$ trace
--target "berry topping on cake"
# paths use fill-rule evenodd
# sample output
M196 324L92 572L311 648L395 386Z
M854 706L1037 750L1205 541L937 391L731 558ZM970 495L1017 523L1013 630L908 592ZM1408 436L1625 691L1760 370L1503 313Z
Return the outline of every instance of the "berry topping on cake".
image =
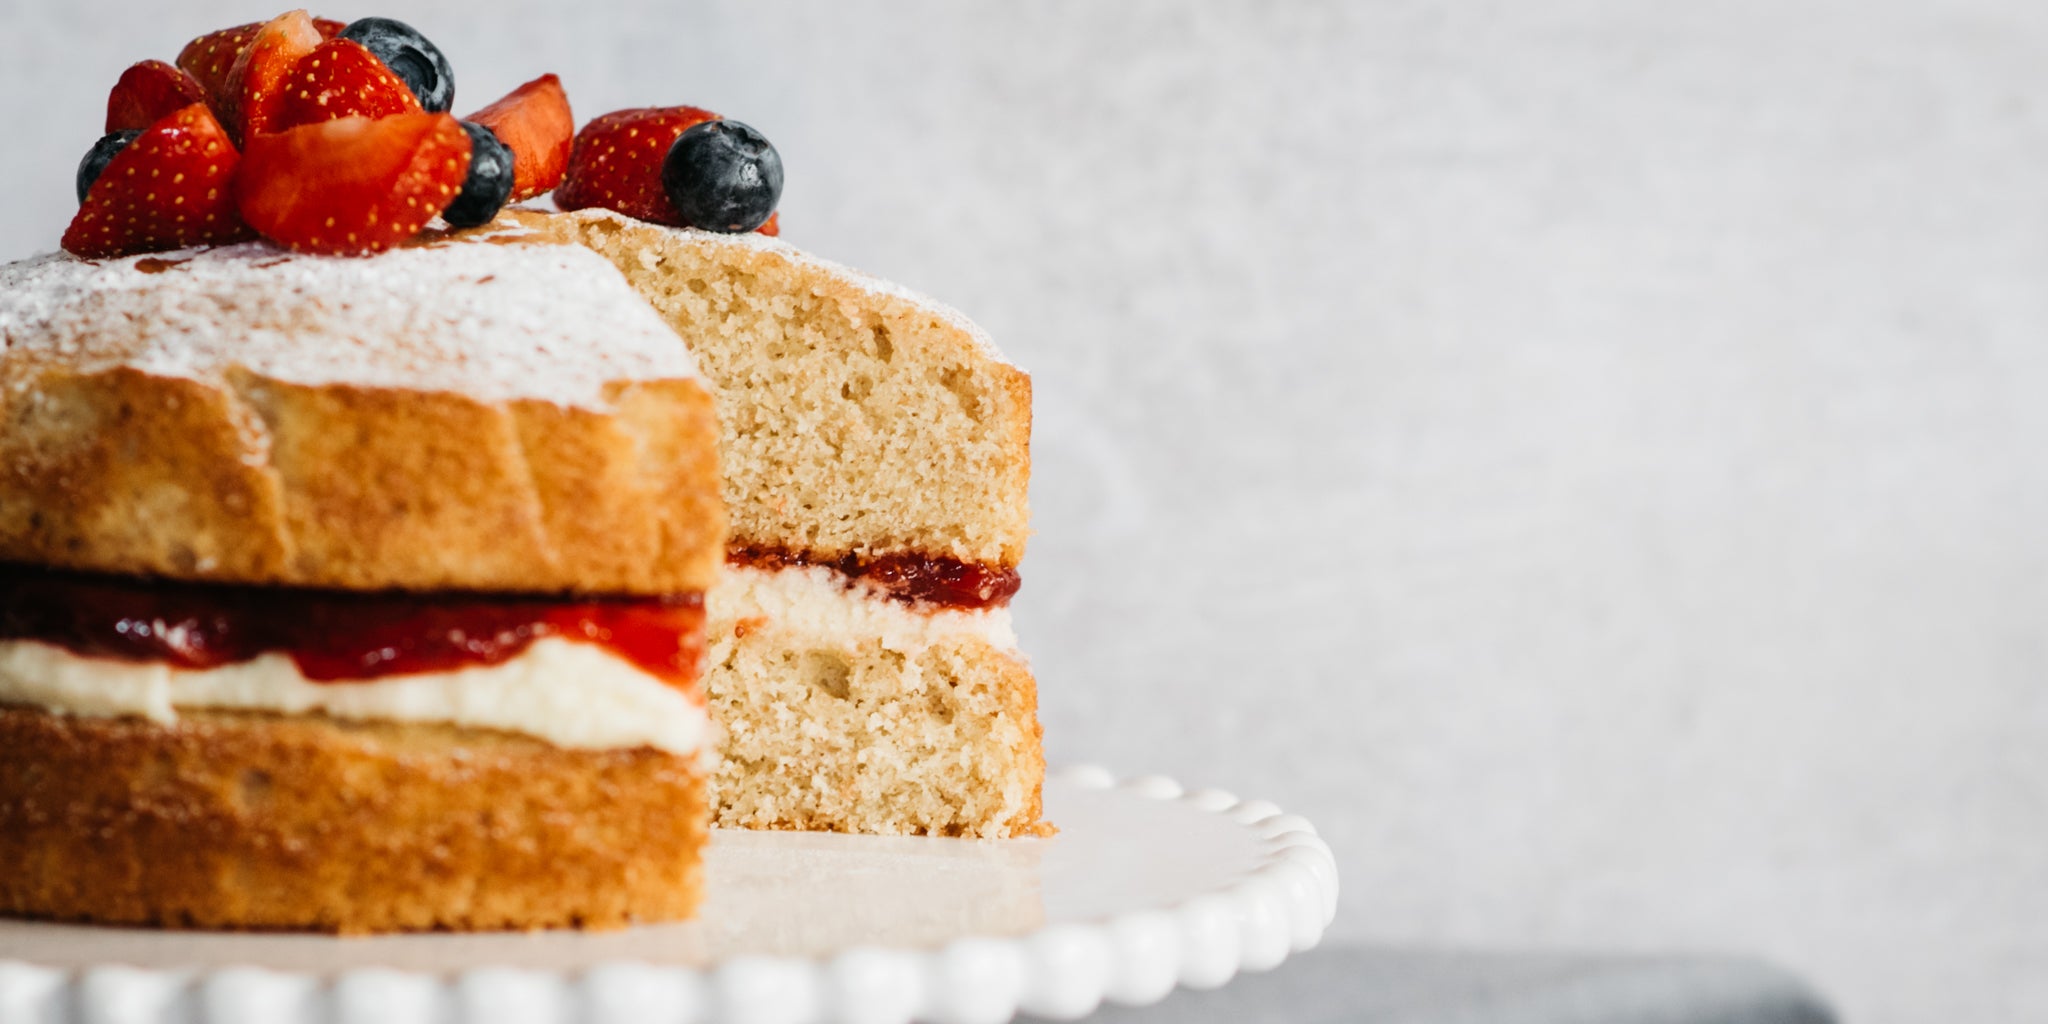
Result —
M466 180L471 156L470 138L459 122L447 114L422 112L377 118L348 117L250 137L237 183L240 211L247 222L268 239L294 251L341 255L361 255L380 251L411 238L453 201Z
M674 141L688 128L718 118L713 112L692 106L619 110L594 119L576 135L566 174L555 196L557 205L565 211L600 206L638 219L673 226L682 226L681 216L661 185L661 165Z
M195 38L182 49L176 60L176 65L193 76L205 92L208 101L218 114L227 109L227 81L240 54L254 38L263 23L251 23L209 33Z
M490 222L507 202L514 189L514 153L488 127L472 122L462 122L461 126L471 140L471 159L467 176L457 197L441 214L449 225L460 228L475 227Z
M66 252L85 257L107 257L242 239L248 233L236 210L232 186L240 159L222 126L205 105L195 103L166 117L141 132L124 146L103 139L93 148L96 154L103 145L114 150L90 186L61 243Z
M444 54L422 34L408 24L391 18L369 17L349 23L339 32L339 37L360 43L392 70L411 90L424 110L430 112L448 112L452 106L455 85L452 67Z
M197 80L180 68L159 60L148 60L133 65L124 72L109 95L104 131L111 132L145 129L166 116L194 103L207 101L207 94Z
M80 204L84 202L93 183L97 181L111 160L141 134L140 129L110 131L96 142L81 161L76 172L76 191Z
M218 93L241 50L252 38L263 23L253 22L203 34L192 39L181 50L175 62L177 66L191 74L212 94Z
M651 223L735 232L759 229L771 216L782 185L780 157L758 132L698 107L624 109L594 119L577 134L565 176L554 198L560 209L605 208ZM682 157L674 178L687 194L682 202L702 224L688 217L666 182L674 148L685 134L716 122L730 127L705 131Z
M421 106L404 82L362 45L351 40L339 38L322 43L298 62L287 85L278 124L278 130L350 116L382 117L395 114L420 112Z
M292 76L301 59L312 53L323 41L310 16L302 10L290 12L262 25L237 58L223 90L229 108L222 119L233 135L245 144L253 136L282 129L282 114Z
M219 117L226 108L226 84L237 59L263 26L263 22L254 22L201 35L190 41L177 56L176 65L194 77ZM314 19L313 23L323 40L333 38L344 27L343 23L329 19Z
M511 201L520 201L552 191L561 181L569 162L576 128L566 95L556 74L547 74L524 84L506 96L471 115L468 120L490 129L511 151L515 160Z
M670 148L662 165L661 184L685 225L728 233L752 231L762 226L774 212L783 186L783 173L779 154L762 134L739 121L717 120L695 125L682 132Z
M75 179L82 206L64 241L75 254L130 252L259 234L290 250L360 256L403 244L439 215L457 229L489 224L505 206L553 191L562 210L600 207L653 223L723 232L779 233L776 205L784 179L778 152L756 129L692 106L619 110L578 128L558 76L536 77L460 122L447 115L454 97L453 67L438 47L405 21L373 16L344 24L295 10L268 21L226 28L191 39L172 64L149 59L128 68L108 96L106 134L81 161ZM216 157L202 168L171 167L175 181L129 189L128 167L158 171L190 155L196 145ZM153 165L124 154L160 130L167 134L144 147ZM100 185L115 170L125 179L118 185Z

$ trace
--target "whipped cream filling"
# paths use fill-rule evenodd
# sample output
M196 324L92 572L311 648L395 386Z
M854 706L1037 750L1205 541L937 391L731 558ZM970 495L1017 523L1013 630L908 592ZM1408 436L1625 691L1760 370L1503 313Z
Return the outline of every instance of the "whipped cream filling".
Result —
M30 640L0 641L0 702L28 705L54 713L99 716L135 716L174 725L179 710L213 709L298 714L322 713L340 719L436 723L525 734L564 748L613 749L647 746L678 755L707 754L713 749L713 727L706 710L691 697L596 645L545 637L505 662L442 672L397 675L366 681L316 683L306 679L288 655L276 653L210 669L185 669L158 662L135 662L78 655L58 646Z
M1008 607L969 609L907 604L848 578L832 568L819 566L789 566L770 570L727 564L718 583L706 594L706 614L714 662L723 656L720 646L731 643L734 627L755 620L800 633L823 644L850 647L878 639L885 649L914 653L944 639L963 635L979 638L1004 651L1016 652L1018 644Z

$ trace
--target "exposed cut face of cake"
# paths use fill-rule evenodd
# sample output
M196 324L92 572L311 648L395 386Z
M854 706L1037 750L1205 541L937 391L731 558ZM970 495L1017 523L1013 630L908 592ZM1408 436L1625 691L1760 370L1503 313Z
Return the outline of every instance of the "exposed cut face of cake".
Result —
M92 262L56 255L0 268L0 751L0 861L30 867L0 877L0 910L48 916L195 925L364 929L601 924L679 916L694 904L715 732L702 695L703 597L718 581L725 543L712 402L685 348L607 262L580 248L503 238L421 244L371 259L294 256L261 242ZM91 885L84 864L111 880L131 871L146 881L117 900ZM134 826L84 836L58 825L78 813ZM149 768L189 762L199 778ZM319 871L304 869L307 847L321 848Z
M689 345L718 401L725 498L731 521L727 571L709 596L707 692L728 744L714 786L721 825L997 837L1037 833L1043 768L1034 682L1017 647L1007 610L1028 533L1030 383L969 321L943 306L758 235L727 235L647 224L604 210L568 214L512 213L522 226L605 254Z

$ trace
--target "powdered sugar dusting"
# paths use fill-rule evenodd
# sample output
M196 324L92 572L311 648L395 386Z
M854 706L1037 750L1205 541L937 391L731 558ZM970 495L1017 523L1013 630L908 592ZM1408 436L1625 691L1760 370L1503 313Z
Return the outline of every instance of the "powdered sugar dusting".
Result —
M710 250L736 247L774 254L800 267L829 276L852 288L876 298L885 298L907 304L971 337L987 357L1012 366L986 333L961 312L916 291L814 255L777 238L753 232L728 234L691 228L660 227L678 236L678 241ZM651 226L610 210L591 208L577 211L574 216L615 220L623 224Z
M502 233L395 250L369 258L296 255L261 242L91 262L56 253L0 267L0 337L7 360L57 360L82 373L121 365L164 376L214 379L233 366L286 382L458 392L484 401L538 399L568 406L603 408L607 382L697 376L686 348L607 260L577 246L521 243Z

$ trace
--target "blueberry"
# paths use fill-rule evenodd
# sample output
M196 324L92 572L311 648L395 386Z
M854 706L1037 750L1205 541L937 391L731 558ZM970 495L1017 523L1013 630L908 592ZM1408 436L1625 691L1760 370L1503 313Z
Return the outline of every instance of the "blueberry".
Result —
M662 170L662 185L688 226L728 233L750 232L764 223L774 211L784 182L780 155L762 134L741 122L717 120L695 125L681 133L665 157Z
M459 194L442 213L443 219L452 226L463 228L479 226L492 220L509 199L514 183L514 155L492 130L482 125L465 121L460 124L472 141L472 155L467 176Z
M76 190L80 204L84 202L92 185L101 175L110 161L141 134L141 130L123 130L107 134L96 142L81 161L76 172Z
M454 78L451 65L443 53L423 35L406 23L391 18L369 17L352 22L342 29L338 36L361 44L377 57L405 83L427 112L445 112L451 109L454 93Z

